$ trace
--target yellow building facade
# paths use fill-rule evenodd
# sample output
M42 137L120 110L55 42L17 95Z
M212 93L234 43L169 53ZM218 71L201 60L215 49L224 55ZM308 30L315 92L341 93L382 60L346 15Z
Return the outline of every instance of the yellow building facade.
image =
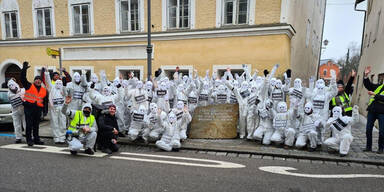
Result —
M98 74L101 70L105 70L109 79L113 79L121 73L132 71L141 79L147 78L146 42L147 20L147 1L143 0L0 0L1 23L0 28L1 33L0 48L0 83L15 75L22 66L22 61L29 61L31 68L28 75L29 80L38 74L42 66L46 66L50 69L55 71L59 70L59 59L48 56L46 52L47 48L58 49L62 51L62 66L71 72L84 70ZM205 75L206 70L215 71L219 73L229 67L240 72L244 64L248 65L251 71L269 69L276 63L280 63L279 74L291 67L292 38L295 34L295 29L284 21L286 0L152 0L151 6L152 40L153 49L152 64L152 75L159 67L171 73L178 65L183 72L191 72L196 69L201 76Z

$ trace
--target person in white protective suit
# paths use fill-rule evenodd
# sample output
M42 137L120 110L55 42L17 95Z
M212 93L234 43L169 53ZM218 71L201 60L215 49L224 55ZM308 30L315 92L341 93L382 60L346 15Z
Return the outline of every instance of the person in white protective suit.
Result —
M317 127L318 137L318 144L322 144L324 140L324 126L327 121L329 117L329 104L332 98L336 96L338 92L337 88L336 79L336 75L334 71L331 71L331 77L330 85L329 87L325 86L325 83L323 79L320 79L316 81L316 85L314 89L313 88L313 84L314 78L311 77L310 82L310 87L305 95L305 96L313 105L313 112L319 115L321 125Z
M198 106L206 106L210 104L209 99L210 99L212 94L212 89L209 80L203 79L205 80L201 80L200 78L199 84L200 83L198 92L199 96L198 101Z
M100 93L102 92L102 85L99 81L99 79L97 75L98 74L92 73L91 76L91 82L88 83L89 88L92 85L90 84L95 84L94 86L94 90L95 90Z
M298 111L301 112L303 111L305 99L304 95L306 92L307 91L305 87L302 86L302 80L298 78L297 77L294 81L294 86L290 88L289 89L289 96L290 108L298 108Z
M293 109L288 110L287 105L285 102L279 102L277 105L276 110L273 110L273 122L272 127L273 125L274 132L271 138L271 141L276 143L279 144L283 143L284 141L286 146L292 146L294 142L295 138L296 131L295 128L291 127L290 121L297 116L296 114L297 110Z
M132 141L136 140L139 135L144 129L146 127L146 123L145 121L147 118L147 110L144 105L140 105L138 110L133 110L132 113L131 120L131 124L128 133L128 138L131 142Z
M183 84L178 84L176 89L175 96L175 102L177 105L178 101L182 101L185 105L188 105L188 96L192 90L192 87L188 84L187 88L184 88L187 86Z
M95 90L92 88L94 88L93 85L91 85L89 93L90 98L94 101L95 104L103 106L104 109L108 109L110 105L114 105L123 98L123 89L121 88L119 88L117 94L112 95L112 90L110 86L107 86L103 87L101 94ZM121 125L118 126L121 127Z
M328 119L327 123L326 124L326 128L330 128L332 132L332 137L325 140L324 143L328 148L339 151L340 156L343 157L347 155L349 151L353 138L351 130L351 126L359 121L359 114L358 110L359 110L358 106L355 105L353 109L352 116L352 117L347 116L343 116L342 113L343 112L341 107L337 106L332 109L332 117Z
M319 115L315 113L314 114L313 105L311 102L307 102L304 107L304 112L298 114L300 122L299 127L299 132L295 145L298 148L302 148L307 145L307 143L308 139L310 144L308 150L311 151L315 151L317 146L317 137L318 133L316 129L320 124Z
M178 101L176 105L176 108L172 109L172 113L173 111L176 115L179 126L174 130L174 134L172 138L171 145L173 149L177 149L181 147L180 139L181 140L185 140L187 137L187 128L189 123L191 122L192 118L189 112L187 105L183 105L185 104L181 101Z
M72 100L68 107L69 107L70 110L81 110L84 102L83 97L87 89L88 84L87 84L85 72L81 73L83 74L81 75L77 72L76 71L73 75L73 77L72 82L68 83L66 87L67 95L71 96Z
M136 110L137 112L142 105L147 112L148 110L149 105L148 102L148 96L146 91L143 87L143 82L138 80L136 83L136 85L135 89L129 90L127 87L125 90L126 94L126 98L129 100L131 100L132 104L131 110L133 111Z
M220 85L216 88L215 88L211 95L211 97L212 97L214 101L213 103L216 104L225 104L229 102L229 98L227 90L225 86L224 85Z
M24 111L23 100L25 92L25 88L20 88L18 84L12 79L10 79L7 84L9 89L8 92L8 98L10 102L12 109L12 115L14 130L15 136L16 138L15 143L21 143L22 141L22 127L26 128L26 124Z
M74 155L83 148L85 148L85 153L91 155L95 154L94 153L93 149L96 142L97 134L97 127L95 117L91 114L92 108L91 104L87 103L83 105L81 110L70 110L68 105L72 100L70 96L67 96L64 104L62 108L62 113L69 117L71 120L67 132L67 140L71 154Z
M275 80L275 85L272 89L271 93L271 97L274 107L277 107L277 104L280 102L285 102L286 100L286 96L289 91L290 82L291 78L290 79L291 71L289 68L284 74L285 80L285 84L283 85L281 80L279 79Z
M50 119L50 123L52 130L55 144L65 144L66 124L67 120L65 115L61 112L65 97L65 88L63 85L62 81L60 79L56 80L54 86L51 82L50 76L49 72L45 72L45 78L47 83L46 83L49 94L49 101Z
M145 84L145 89L147 93L148 101L149 104L153 102L153 83L151 81L147 81Z
M145 120L147 124L143 132L142 137L143 138L145 142L151 141L155 141L159 140L161 136L164 131L164 127L162 125L161 121L166 121L167 115L165 112L158 108L156 103L151 103L150 106L150 111Z
M124 127L120 128L119 126L119 131L123 134L119 134L120 137L125 137L125 136L128 132L131 122L131 112L132 102L129 98L128 100L125 94L124 94L121 101L124 104L122 105L123 109L119 112L123 113L122 118L123 116ZM129 80L123 80L122 83L122 87L124 90L129 89L131 85L130 84Z
M175 113L171 111L168 115L168 120L163 120L161 121L162 125L163 128L164 126L164 131L162 135L161 139L156 142L156 146L161 149L167 151L172 151L172 146L171 142L174 135L175 130L178 129L179 125L177 118Z
M247 100L247 139L253 139L253 134L256 128L256 123L257 125L259 120L258 109L258 105L260 102L260 91L262 91L264 81L263 79L259 79L255 82L251 83L251 93Z
M165 81L160 81L160 83L153 93L154 101L156 101L157 105L158 108L167 113L169 112L170 108L169 100L169 95L170 93L167 87L167 82Z
M258 114L260 118L259 122L259 126L256 129L253 134L253 138L257 140L258 141L262 141L262 144L266 145L270 145L271 143L271 138L274 132L272 125L272 117L273 119L272 113L273 105L271 100L269 99L262 100L264 99L262 99L258 106Z
M198 92L198 88L196 86L195 82L191 82L190 84L190 88L191 90L188 96L188 108L191 115L193 116L193 113L196 108L198 105L198 99L199 95Z

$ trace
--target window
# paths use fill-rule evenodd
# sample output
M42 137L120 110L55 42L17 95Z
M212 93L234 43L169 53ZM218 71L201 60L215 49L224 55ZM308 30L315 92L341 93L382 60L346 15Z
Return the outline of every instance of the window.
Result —
M248 10L249 4L248 0L224 0L223 9L223 23L224 25L243 24L247 24L248 22Z
M128 79L129 75L129 73L133 73L134 75L134 77L138 78L140 81L141 77L140 79L141 71L139 70L119 70L119 73L123 75L123 79Z
M40 77L41 73L41 69L46 66L35 66L34 74L35 76L39 75ZM54 66L48 66L48 70L50 73L51 74L56 71L56 67Z
M89 34L91 29L90 28L90 4L79 4L77 5L72 5L72 12L73 16L72 20L73 26L73 34Z
M190 0L168 0L167 11L168 24L168 28L172 29L173 28L189 28L190 26Z
M37 24L37 28L38 36L50 36L53 34L52 31L52 16L51 8L42 8L36 10Z
M171 80L175 79L173 78L174 74L176 71L177 70L167 69L169 70L164 70L165 73L167 77ZM179 75L181 72L183 76L185 75L189 76L189 70L187 69L179 69L178 71Z
M327 71L326 68L323 72L323 75L326 76L327 75Z
M5 12L3 13L5 26L5 34L6 38L17 38L18 36L18 24L17 11L14 11L10 12Z
M139 0L122 0L120 3L120 26L121 32L134 31L139 31L140 29L139 9Z
M235 78L235 74L239 75L240 77L243 73L245 71L242 69L231 69L231 73L234 78ZM225 72L228 70L224 69L219 69L217 72L217 73L219 77L223 77ZM252 73L251 75L253 75Z

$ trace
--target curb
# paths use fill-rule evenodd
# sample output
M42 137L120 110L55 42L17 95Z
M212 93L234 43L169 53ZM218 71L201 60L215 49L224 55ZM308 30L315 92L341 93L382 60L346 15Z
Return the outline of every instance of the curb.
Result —
M331 157L327 157L315 155L301 155L289 154L269 152L259 152L243 150L222 149L210 148L196 147L184 146L182 145L180 149L181 150L191 150L200 151L221 152L234 153L243 154L258 155L275 157L286 158L313 160L327 161L338 162L349 163L370 164L368 165L384 166L384 161L375 160L371 160L358 158L351 158ZM119 141L118 143L122 145L140 146L145 147L151 147L156 148L155 144L154 143L150 143L148 144L135 142L123 141ZM52 139L54 137L50 136L39 136L42 138Z

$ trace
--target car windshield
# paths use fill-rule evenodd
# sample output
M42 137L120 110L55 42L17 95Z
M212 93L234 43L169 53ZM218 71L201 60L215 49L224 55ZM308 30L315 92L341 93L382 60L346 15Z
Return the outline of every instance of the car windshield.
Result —
M7 92L4 91L0 91L0 104L9 104L10 102L9 101Z

